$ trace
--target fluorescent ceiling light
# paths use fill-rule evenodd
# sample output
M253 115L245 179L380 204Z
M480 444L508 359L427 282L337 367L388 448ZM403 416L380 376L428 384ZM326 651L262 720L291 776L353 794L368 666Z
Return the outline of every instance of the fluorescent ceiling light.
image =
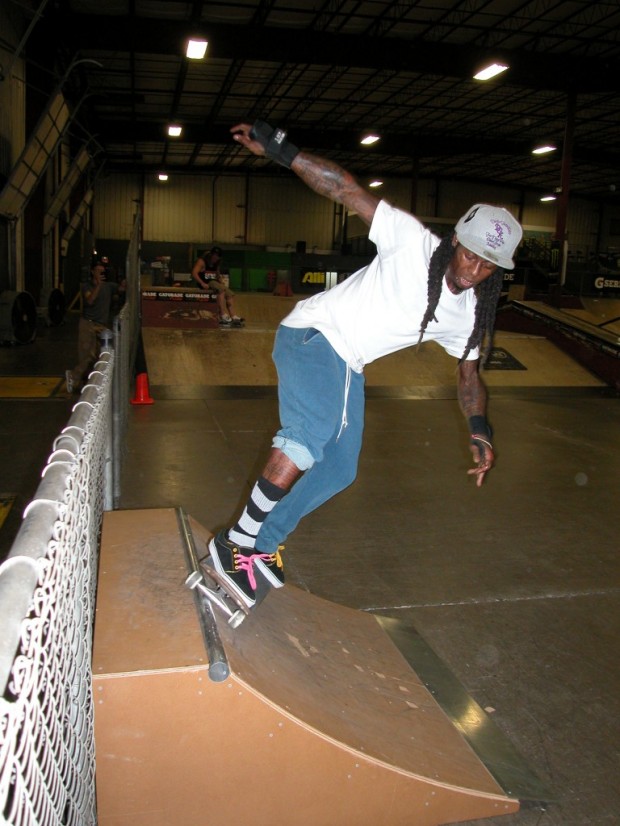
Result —
M186 58L199 60L204 58L208 44L207 40L195 38L190 38L187 45L186 52Z
M158 175L158 179L163 182L168 180L168 174L164 173L159 173Z
M508 69L508 65L497 63L493 63L488 66L484 68L474 75L474 79L481 80L487 80L503 72Z
M369 146L375 143L380 140L380 136L371 133L362 138L360 142L363 145Z
M369 184L370 189L371 188L377 188L382 186L383 185L383 181L377 180L373 181Z
M549 202L557 200L555 195L545 195L547 196L542 196L540 199L541 202Z
M532 150L532 154L536 154L536 155L549 153L550 152L556 151L557 147L551 144L545 144L537 147Z
M179 125L170 124L168 127L168 135L171 137L179 137L182 132L182 127Z

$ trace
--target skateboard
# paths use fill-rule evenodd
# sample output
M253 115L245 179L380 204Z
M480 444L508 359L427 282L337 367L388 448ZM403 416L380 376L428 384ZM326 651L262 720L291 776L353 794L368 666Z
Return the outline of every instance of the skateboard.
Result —
M255 569L255 574L257 585L254 605L250 608L229 588L225 580L214 567L209 554L199 560L199 569L192 572L185 580L185 585L190 589L197 589L219 613L223 615L231 628L237 628L246 618L266 597L271 587L260 571Z

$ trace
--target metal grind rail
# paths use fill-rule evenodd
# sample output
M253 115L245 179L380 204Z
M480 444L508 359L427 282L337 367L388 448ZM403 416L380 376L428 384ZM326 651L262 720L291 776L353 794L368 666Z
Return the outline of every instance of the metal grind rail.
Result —
M183 539L186 557L190 573L185 585L193 590L196 606L198 611L201 629L209 663L209 678L215 682L220 682L226 679L230 673L227 657L220 638L215 618L209 600L201 593L199 584L202 577L194 539L187 515L182 508L176 508L176 514L180 532ZM195 581L192 585L192 577Z

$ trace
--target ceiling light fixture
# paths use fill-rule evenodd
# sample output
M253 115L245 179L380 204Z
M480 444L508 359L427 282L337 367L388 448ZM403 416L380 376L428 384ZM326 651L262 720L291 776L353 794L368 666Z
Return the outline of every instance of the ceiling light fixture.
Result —
M186 57L195 60L200 60L204 58L208 45L208 41L200 38L189 38L186 49Z
M543 144L536 147L532 150L532 154L540 155L556 151L557 147L552 144Z
M369 187L372 188L377 188L382 186L384 182L380 180L376 180L369 183Z
M170 124L168 127L168 135L171 137L179 137L182 133L182 126L174 124Z
M359 142L363 145L368 146L372 145L380 140L380 136L373 133L369 133L363 137Z
M162 172L158 173L158 180L163 182L167 181L169 176L168 175L167 173L160 173Z
M542 202L551 202L556 200L556 195L545 195L540 198L541 203Z
M501 63L496 63L494 62L477 72L473 77L475 79L483 81L488 80L507 70L508 69L508 65Z

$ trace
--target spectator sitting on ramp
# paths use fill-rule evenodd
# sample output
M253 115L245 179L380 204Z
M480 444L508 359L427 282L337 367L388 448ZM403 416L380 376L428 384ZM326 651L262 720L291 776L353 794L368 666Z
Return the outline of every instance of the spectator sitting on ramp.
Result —
M221 268L222 248L215 246L197 258L192 269L192 277L201 289L217 291L217 302L220 315L220 324L224 326L240 326L244 320L235 314L233 298L234 294L222 277Z

